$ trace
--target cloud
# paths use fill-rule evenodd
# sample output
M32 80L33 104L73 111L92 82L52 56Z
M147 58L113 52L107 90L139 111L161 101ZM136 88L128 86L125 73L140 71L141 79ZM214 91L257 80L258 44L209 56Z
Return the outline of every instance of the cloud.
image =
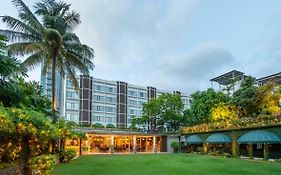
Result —
M128 66L147 59L156 52L162 52L171 47L172 43L177 43L185 32L187 23L190 18L190 10L194 3L190 1L182 0L177 1L157 0L152 1L148 0L143 1L125 0L116 0L112 1L106 0L96 1L88 0L84 0L81 2L75 1L71 2L74 8L81 12L82 19L82 23L77 31L82 41L92 46L96 52L96 64L110 64L113 66L117 63L122 63Z
M235 64L235 60L231 53L227 50L221 47L217 46L213 44L205 44L190 51L174 55L169 55L157 65L157 74L162 76L159 83L168 88L176 87L180 90L187 91L190 93L201 88L208 88L209 80L215 76L230 70L229 69Z

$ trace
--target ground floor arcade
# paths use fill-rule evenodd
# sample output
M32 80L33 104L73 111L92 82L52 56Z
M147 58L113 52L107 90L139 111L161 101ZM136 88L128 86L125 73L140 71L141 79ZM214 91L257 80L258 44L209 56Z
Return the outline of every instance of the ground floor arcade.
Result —
M270 159L281 159L281 146L280 127L274 127L264 127L239 130L238 129L234 130L216 132L200 133L194 133L186 135L186 147L185 145L186 152L190 152L197 151L212 154L220 154L222 155L226 153L230 155L237 156L254 158L253 157L259 158Z
M163 144L161 145L163 139L160 135L156 135L141 133L129 133L131 132L123 133L118 133L106 132L100 133L90 132L86 132L87 139L81 140L81 145L79 139L71 139L66 141L66 149L75 149L79 153L80 145L82 150L83 154L107 153L130 153L145 152L150 153L148 152L154 153L163 151Z

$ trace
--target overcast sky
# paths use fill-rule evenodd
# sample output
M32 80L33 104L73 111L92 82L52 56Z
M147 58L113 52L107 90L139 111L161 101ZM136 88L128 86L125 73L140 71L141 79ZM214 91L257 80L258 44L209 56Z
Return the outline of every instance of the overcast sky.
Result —
M169 90L179 90L188 94L198 90L203 90L210 87L210 79L233 69L239 70L257 78L279 72L281 64L281 0L275 0L65 0L72 4L72 10L80 12L82 23L75 31L82 41L95 49L95 69L92 73L94 77L103 79L124 81L133 84L148 86L154 86L160 89ZM5 0L0 7L1 15L17 16L17 12L10 0ZM40 81L40 67L36 70L29 72L30 79ZM26 4L32 9L34 0L25 0ZM4 24L0 22L0 28L6 28Z

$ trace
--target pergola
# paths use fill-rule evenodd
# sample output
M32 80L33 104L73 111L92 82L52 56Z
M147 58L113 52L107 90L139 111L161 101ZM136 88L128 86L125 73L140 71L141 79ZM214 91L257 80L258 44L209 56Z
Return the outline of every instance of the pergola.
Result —
M236 70L233 70L224 74L211 79L210 81L211 81L213 87L213 82L215 82L219 84L221 90L221 85L226 86L231 84L235 82L233 81L240 81L244 80L246 76L245 77L244 73ZM234 89L234 86L233 87Z

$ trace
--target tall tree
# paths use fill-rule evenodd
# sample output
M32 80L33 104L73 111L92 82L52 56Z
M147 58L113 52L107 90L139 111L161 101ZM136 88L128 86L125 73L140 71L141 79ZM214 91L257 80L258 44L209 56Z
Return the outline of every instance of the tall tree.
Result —
M133 119L133 123L142 126L143 129L152 131L153 132L158 130L165 129L168 131L178 131L180 127L181 126L182 126L183 117L182 112L184 106L182 101L180 95L176 94L171 94L168 93L160 95L157 99L152 99L143 105L143 114L141 117Z
M2 35L0 35L0 101L4 106L8 106L17 105L19 104L22 98L22 95L20 89L18 85L18 81L17 77L21 75L25 75L25 71L18 60L8 55L7 52L6 42L8 41L6 37Z
M257 102L257 94L258 88L259 87L255 86L255 78L251 77L247 77L241 84L240 88L236 91L233 94L231 101L232 104L237 106L239 114L239 117L253 117L257 116L260 112L259 104Z
M28 56L23 63L24 66L28 68L33 68L42 63L44 66L44 73L51 70L52 74L52 104L53 112L56 112L56 72L57 70L62 77L68 76L78 91L78 84L75 76L78 69L83 74L88 74L90 69L93 69L93 65L92 61L93 55L93 49L81 43L78 37L72 32L80 22L80 15L70 10L70 4L62 2L57 2L54 0L45 0L35 4L35 14L43 19L43 25L35 16L22 0L13 0L12 2L17 9L19 19L9 16L1 16L3 22L6 23L10 30L0 30L0 34L4 34L9 38L11 43L8 47L9 52L14 55Z
M273 82L270 82L258 88L256 95L256 102L259 106L259 109L261 113L266 114L280 114L281 110L280 104L281 94L281 86Z
M162 119L166 129L169 131L178 131L182 125L183 111L184 105L179 94L173 94L167 93L162 95L158 98L160 105L159 118L161 118Z
M230 97L222 92L217 92L213 89L210 88L205 91L198 91L194 93L191 95L190 104L190 111L189 111L184 114L189 115L186 117L188 117L187 121L188 125L194 125L202 123L211 121L211 109L215 107L221 103L226 103L229 101Z

